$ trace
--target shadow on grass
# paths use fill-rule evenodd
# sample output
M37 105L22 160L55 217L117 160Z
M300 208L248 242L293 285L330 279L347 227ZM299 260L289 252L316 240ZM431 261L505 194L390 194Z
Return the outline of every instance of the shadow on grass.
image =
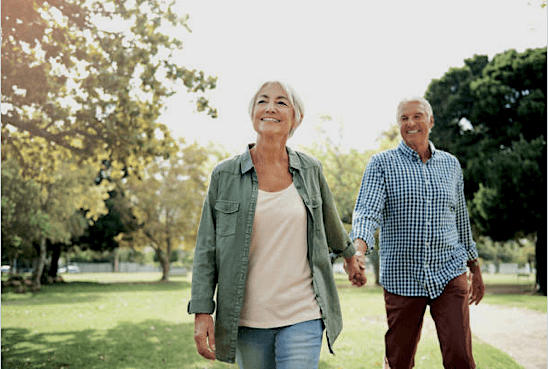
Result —
M492 294L501 295L505 294L532 295L542 295L534 290L534 283L519 283L515 284L505 283L494 283L492 284L486 284L486 294Z
M26 305L67 304L89 302L93 302L100 297L94 294L113 293L138 292L160 292L179 291L191 288L190 282L149 282L127 283L109 283L87 282L70 282L44 286L41 291L36 293L28 292L24 295L11 292L6 293L2 293L2 305Z
M196 353L193 337L193 323L173 324L158 320L149 320L137 324L131 323L122 323L113 329L101 330L79 330L51 333L34 333L27 329L11 328L2 329L2 368L21 368L25 367L42 368L164 368L182 368L193 367L208 362Z

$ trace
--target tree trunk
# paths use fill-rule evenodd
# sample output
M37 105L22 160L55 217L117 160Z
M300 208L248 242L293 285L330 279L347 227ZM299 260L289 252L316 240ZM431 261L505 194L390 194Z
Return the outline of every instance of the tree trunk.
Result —
M39 246L39 254L37 266L35 272L33 276L33 289L38 290L41 288L41 279L44 269L47 254L46 239L44 236L41 236Z
M117 246L113 251L113 262L114 262L113 266L114 272L119 272L119 259L120 259L118 250L120 249Z
M539 292L546 296L547 294L547 231L545 226L541 226L537 233L537 238L535 247L536 259L536 279ZM545 222L541 223L545 225Z
M51 264L48 273L49 276L55 279L57 277L58 271L59 260L61 253L61 244L57 243L52 245L51 244L52 251L52 255Z
M168 255L164 256L164 261L162 264L162 281L169 281L169 278L170 262Z
M163 272L161 281L168 281L169 279L170 262L171 260L172 247L171 242L169 222L166 222L166 243L167 249L165 255L164 253L164 258L162 266Z
M156 249L155 250L156 254L158 258L158 260L162 269L162 274L161 281L168 281L169 279L169 271L170 267L169 258L160 248Z

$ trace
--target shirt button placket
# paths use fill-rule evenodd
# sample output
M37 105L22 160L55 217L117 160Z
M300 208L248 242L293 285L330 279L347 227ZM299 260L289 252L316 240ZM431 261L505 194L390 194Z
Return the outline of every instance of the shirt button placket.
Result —
M429 292L430 278L429 264L430 256L430 242L432 231L432 206L431 208L433 190L432 192L431 187L431 183L430 172L428 167L425 162L422 167L423 168L423 172L425 184L425 207L424 244L425 248L424 253L425 257L424 264L424 271L425 277L424 286L426 291Z

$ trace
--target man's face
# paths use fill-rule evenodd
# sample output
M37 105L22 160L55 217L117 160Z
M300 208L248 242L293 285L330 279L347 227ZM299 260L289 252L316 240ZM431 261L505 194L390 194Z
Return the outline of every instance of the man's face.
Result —
M417 151L420 149L428 146L429 133L434 123L433 115L428 118L426 111L419 102L412 101L405 104L400 111L399 119L400 131L402 138L408 146Z

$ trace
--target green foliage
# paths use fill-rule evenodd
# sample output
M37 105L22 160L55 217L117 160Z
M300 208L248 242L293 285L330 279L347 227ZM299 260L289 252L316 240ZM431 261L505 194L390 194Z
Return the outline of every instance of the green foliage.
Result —
M55 172L50 175L54 182L39 183L32 179L25 178L21 175L18 162L11 160L6 160L2 166L2 254L7 255L13 265L13 259L24 257L31 260L40 255L37 271L43 270L48 246L57 248L54 264L56 268L61 245L69 244L71 240L82 235L89 222L105 212L104 202L105 184L98 186L94 182L95 177L94 168L85 165L77 166L72 163L62 163Z
M20 162L25 174L43 181L51 181L50 175L60 163L73 155L98 167L103 160L111 160L114 176L138 173L157 156L166 158L177 150L176 144L165 125L158 121L165 100L174 93L178 85L183 84L192 93L201 94L216 86L216 78L206 76L202 71L190 70L174 62L175 53L182 49L182 41L165 35L168 28L188 31L187 16L180 17L172 12L172 5L160 0L138 0L133 2L93 0L4 0L2 4L2 85L2 157L14 157ZM213 116L217 114L204 97L199 96L196 102L198 111L206 111Z
M147 252L133 249L124 248L120 248L116 250L119 261L124 262L132 262L141 264L145 265L154 263L154 256Z
M497 55L490 61L482 54L466 60L463 68L451 68L441 79L431 81L425 96L432 104L435 118L435 127L431 133L431 138L440 149L446 150L456 155L462 163L466 180L466 194L469 199L479 188L479 183L483 183L482 170L469 170L473 167L483 168L487 161L500 151L512 146L513 142L523 140L529 142L545 135L546 109L546 47L517 53L514 49Z
M105 202L108 212L99 217L96 221L89 225L82 236L75 240L74 243L91 249L97 251L111 251L115 249L119 246L115 238L119 233L137 230L138 226L134 216L133 216L129 199L124 195L124 191L119 184L120 181L113 181L118 184L116 189L109 192L109 198Z
M525 239L520 240L520 242L515 241L499 242L491 240L489 237L480 236L477 242L477 248L479 256L483 261L498 263L517 263L521 266L534 260L535 252L534 243L529 240Z
M75 245L65 254L67 263L72 262L81 262L85 263L90 262L102 263L109 262L113 262L113 257L111 251L95 251L88 248L84 249L79 246Z
M432 81L425 95L433 107L436 127L431 131L431 137L438 147L453 153L461 160L465 178L466 197L471 200L471 219L479 232L500 241L522 237L537 232L544 226L543 217L546 209L544 201L538 201L545 195L546 140L546 48L527 50L521 53L511 50L497 55L491 60L481 54L466 60L463 68L451 68L441 79Z
M545 208L538 198L545 189L545 168L541 167L543 160L542 156L547 144L542 136L527 142L522 136L520 140L512 142L511 146L500 150L492 154L490 158L481 155L484 160L482 167L476 162L471 163L470 171L482 172L483 181L474 196L472 201L471 214L480 232L500 241L526 236L534 233L541 227Z
M93 175L83 167L75 171L66 165L55 173L56 180L55 184L40 184L30 179L25 179L20 175L19 164L11 160L5 162L2 166L2 226L3 248L17 248L22 245L30 246L39 241L42 235L52 242L68 242L71 238L79 235L87 224L79 210L84 209L90 210L90 216L95 217L102 211L101 207L94 206L94 200L101 200L95 196L99 193L89 190L93 185Z
M1 172L1 191L2 195L1 202L1 224L2 246L2 255L7 256L12 260L17 259L20 255L33 249L32 243L39 239L40 231L39 224L44 222L38 220L44 218L44 214L41 210L40 195L40 188L37 183L30 181L25 181L19 174L19 167L17 163L11 159L2 163Z

